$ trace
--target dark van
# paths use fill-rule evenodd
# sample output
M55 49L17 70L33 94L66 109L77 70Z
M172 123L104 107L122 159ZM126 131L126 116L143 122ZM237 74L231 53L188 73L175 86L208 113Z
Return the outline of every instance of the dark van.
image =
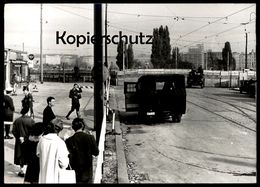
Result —
M125 82L124 87L125 101L126 111L138 111L139 116L143 119L165 119L171 117L172 121L176 122L180 122L182 116L186 111L186 99L185 80L185 76L180 74L154 74L152 75L144 75L140 77L136 83L130 82Z

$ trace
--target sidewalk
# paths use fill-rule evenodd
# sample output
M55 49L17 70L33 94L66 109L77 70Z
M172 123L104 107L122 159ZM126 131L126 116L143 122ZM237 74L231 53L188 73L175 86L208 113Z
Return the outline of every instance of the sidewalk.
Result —
M115 120L116 146L117 165L118 181L119 184L124 183L129 183L126 160L123 143L122 138L122 134L121 125L119 120L120 110L119 112L120 107L118 91L114 88L110 88L110 95L111 93L110 102L110 106L115 112Z

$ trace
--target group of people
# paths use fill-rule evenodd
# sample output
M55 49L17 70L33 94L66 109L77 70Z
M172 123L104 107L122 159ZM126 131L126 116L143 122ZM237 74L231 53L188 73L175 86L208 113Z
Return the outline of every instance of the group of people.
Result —
M72 128L75 133L67 139L63 139L58 135L63 129L63 121L59 118L57 118L52 109L55 104L55 98L51 96L47 98L47 105L43 112L43 118L42 122L34 122L33 102L33 98L27 86L23 88L25 95L22 104L21 116L14 120L12 131L11 131L15 138L14 164L21 166L18 176L24 177L24 183L28 183L32 184L37 183L59 183L59 171L63 169L68 169L70 165L73 170L75 170L77 183L93 183L93 170L92 157L99 155L99 150L94 137L90 131L86 127L85 121L80 116L79 111L80 105L79 101L82 91L80 85L74 84L73 88L70 92L69 96L72 101L71 109L65 118L69 119L69 115L76 109L77 117L72 122ZM6 92L4 101L5 113L5 121L13 122L14 105L11 97ZM11 122L6 124L9 124L9 129L5 127L6 131L6 135L12 138L9 134ZM24 171L25 165L27 165L26 171Z

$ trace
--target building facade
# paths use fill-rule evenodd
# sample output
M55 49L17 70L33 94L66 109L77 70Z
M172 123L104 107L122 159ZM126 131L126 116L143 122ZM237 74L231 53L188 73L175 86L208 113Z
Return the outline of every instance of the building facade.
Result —
M204 54L204 48L203 44L197 44L196 46L189 48L187 53L182 53L181 55L182 61L186 61L192 63L195 69L196 67L196 69L200 66L204 69L205 69Z

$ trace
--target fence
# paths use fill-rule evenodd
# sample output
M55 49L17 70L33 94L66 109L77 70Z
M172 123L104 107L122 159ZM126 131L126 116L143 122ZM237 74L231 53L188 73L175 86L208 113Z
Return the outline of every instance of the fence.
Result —
M106 117L108 109L108 105L107 104L104 108L104 112L105 110L103 117L101 130L100 135L99 144L98 146L99 150L99 154L97 158L97 162L94 177L94 183L101 183L102 179L103 170L104 152L105 151L104 149L106 129ZM105 95L106 101L109 101L109 93L110 81L109 78L106 82L106 88L105 86L106 92L105 90L106 96Z
M54 82L92 82L92 79L91 70L82 71L81 70L77 76L72 70L49 70L43 72L43 81ZM32 72L31 71L30 76L31 81L39 81L40 79L40 72Z
M232 87L232 88L241 86L240 85L240 80L256 79L256 71L231 71L209 70L204 70L205 82L205 86L208 87ZM137 69L133 70L129 70L123 71L118 72L119 83L117 84L122 85L124 81L133 81L133 82L137 81L140 76L147 74L173 74L171 73L178 74L184 74L185 76L185 82L187 81L187 77L190 70L188 69Z

